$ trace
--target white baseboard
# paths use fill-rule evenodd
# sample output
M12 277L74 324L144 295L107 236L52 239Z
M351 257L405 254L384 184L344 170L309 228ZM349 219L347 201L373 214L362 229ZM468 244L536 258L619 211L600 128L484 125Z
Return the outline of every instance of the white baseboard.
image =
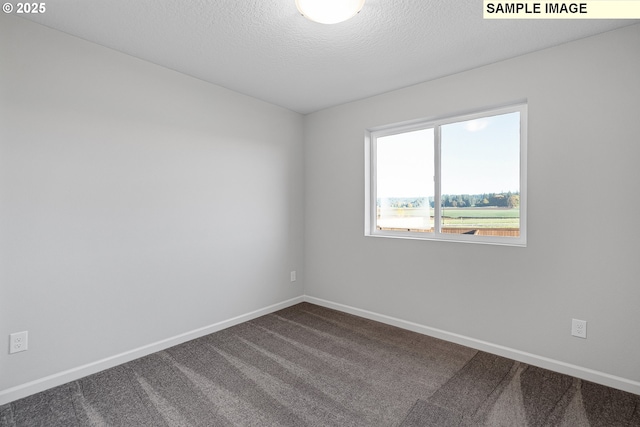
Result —
M4 390L0 391L0 406L8 403L48 389L58 386L139 358L171 347L224 329L299 303L304 301L304 297L300 296L229 319L141 347L97 361L75 368L52 375Z
M389 316L338 303L333 302L306 295L304 301L321 306L333 309L415 332L497 355L535 366L571 376L621 390L640 395L640 382L571 364L541 356L472 338Z
M305 295L288 300L201 328L75 368L4 390L0 391L0 406L28 396L84 377L171 347L227 328L299 303L304 301L419 333L512 359L525 363L640 395L640 382L627 379L590 369L468 337L362 309Z

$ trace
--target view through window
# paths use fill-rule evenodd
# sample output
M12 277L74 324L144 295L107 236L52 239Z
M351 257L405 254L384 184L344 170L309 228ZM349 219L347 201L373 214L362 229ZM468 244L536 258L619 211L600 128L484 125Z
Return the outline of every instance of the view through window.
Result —
M369 235L375 235L525 245L525 199L524 190L526 142L526 109L524 104L507 108L440 120L375 130L369 134L370 189L368 213L370 224Z

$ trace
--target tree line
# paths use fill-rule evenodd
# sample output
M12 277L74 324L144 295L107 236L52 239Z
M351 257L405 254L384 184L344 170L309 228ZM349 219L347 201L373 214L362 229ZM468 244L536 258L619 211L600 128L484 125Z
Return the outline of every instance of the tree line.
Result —
M505 193L489 193L474 195L442 195L441 199L443 207L501 207L516 208L520 206L520 196L518 192L514 193L509 192ZM430 204L432 208L434 205L433 200Z
M518 208L520 205L520 197L519 192L507 192L505 193L487 193L471 195L467 194L455 194L457 195L443 194L441 197L442 207L448 207L458 208L467 207L495 207ZM432 197L417 197L413 198L385 198L384 205L389 207L398 208L417 208L429 205L432 209L435 204ZM376 205L381 206L381 201L379 198Z

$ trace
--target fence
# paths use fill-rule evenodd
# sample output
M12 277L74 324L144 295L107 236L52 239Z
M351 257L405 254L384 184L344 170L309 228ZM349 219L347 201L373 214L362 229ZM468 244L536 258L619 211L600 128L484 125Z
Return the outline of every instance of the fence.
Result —
M467 234L483 236L517 237L521 236L519 228L473 228L451 227L442 227L441 232L449 234ZM433 229L411 228L383 227L378 227L379 230L397 231L420 232L433 232Z

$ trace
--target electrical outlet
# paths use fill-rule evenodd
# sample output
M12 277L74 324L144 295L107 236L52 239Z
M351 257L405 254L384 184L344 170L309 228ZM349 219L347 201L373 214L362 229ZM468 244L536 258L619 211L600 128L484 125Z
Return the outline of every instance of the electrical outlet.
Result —
M290 280L291 282L295 282L296 280L296 271L291 271L290 276Z
M571 335L577 337L583 338L586 339L587 337L587 321L575 319L572 319L572 324Z
M10 334L10 348L9 353L11 354L28 350L28 331L24 331L22 332L14 333Z

